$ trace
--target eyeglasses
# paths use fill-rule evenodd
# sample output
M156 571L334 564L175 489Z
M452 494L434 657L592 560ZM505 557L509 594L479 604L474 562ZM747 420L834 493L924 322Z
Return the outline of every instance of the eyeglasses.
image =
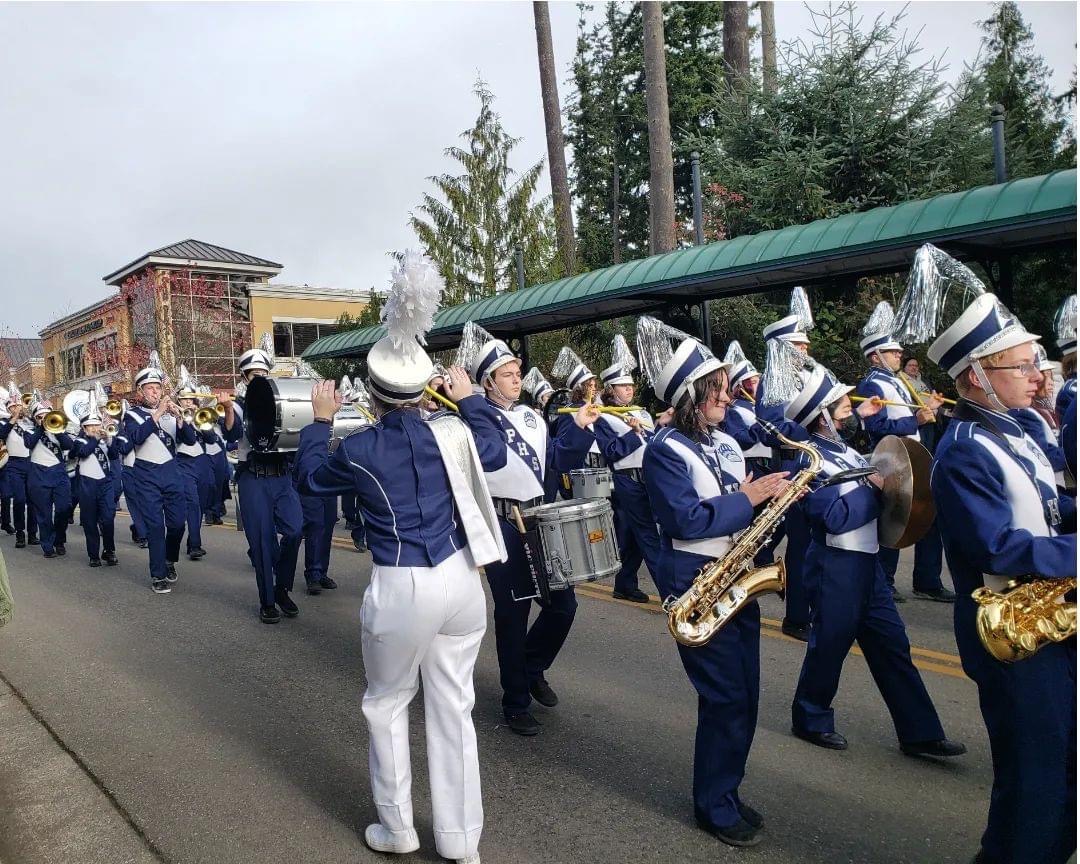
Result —
M1030 378L1037 374L1042 375L1036 364L1028 362L1024 363L1008 365L1000 365L992 366L988 365L981 367L985 370L991 371L998 370L1013 370L1017 373L1015 377L1022 378Z

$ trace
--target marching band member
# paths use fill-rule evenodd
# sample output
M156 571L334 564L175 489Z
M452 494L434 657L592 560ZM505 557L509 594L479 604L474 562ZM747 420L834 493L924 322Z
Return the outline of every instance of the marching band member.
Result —
M655 421L644 408L621 414L602 413L593 427L600 452L613 474L612 506L621 566L614 580L613 597L645 604L650 597L638 587L638 570L644 561L655 583L657 560L659 553L659 538L643 481L642 463L646 442L653 433ZM614 336L612 365L602 371L601 377L604 387L602 398L605 405L630 406L634 398L634 381L631 373L638 366L623 335Z
M1049 462L1054 472L1057 486L1064 491L1066 486L1065 471L1067 466L1065 452L1059 441L1060 430L1053 411L1040 410L1035 406L1039 402L1053 404L1053 374L1057 365L1048 359L1045 349L1037 343L1033 346L1038 370L1043 376L1030 407L1010 408L1008 413L1020 426L1029 437L1037 443Z
M1056 405L1058 417L1063 419L1069 405L1076 397L1077 363L1077 342L1076 333L1077 299L1075 294L1070 294L1061 304L1056 314L1054 323L1057 346L1061 354L1062 373L1064 380L1064 384L1057 396Z
M149 566L152 590L159 594L169 593L177 578L175 564L179 559L180 544L184 533L185 505L184 485L175 458L177 444L192 444L197 439L194 427L185 421L179 408L163 392L164 376L156 352L152 352L148 366L138 372L134 382L143 404L130 407L124 418L125 436L132 446L135 457L131 476L149 547Z
M103 434L102 418L98 412L97 398L95 393L91 398L89 413L81 419L81 434L73 440L72 454L78 461L80 523L83 528L90 567L100 567L103 559L110 567L118 564L115 548L114 527L116 508L115 490L110 463L116 452L116 443Z
M785 472L747 481L741 450L733 439L718 430L730 403L726 367L700 342L647 316L638 322L637 343L641 365L657 396L675 408L674 420L648 442L643 463L646 489L662 536L657 581L662 597L683 594L691 585L700 568L726 553L734 536L752 523L754 506L779 494L788 484ZM695 746L693 792L695 815L699 826L731 846L757 845L764 822L761 814L740 800L739 791L756 724L759 689L759 606L751 601L705 645L693 648L677 643L683 666L698 695L698 722Z
M533 366L522 380L522 390L529 394L535 409L542 412L554 391L553 387L544 377L537 367Z
M802 569L810 532L798 507L789 510L781 528L787 540L784 558L786 572L785 615L782 621L782 632L801 641L807 641L809 630L809 598L803 586ZM763 331L768 359L775 361L766 365L766 376L786 344L802 355L809 355L810 340L806 332L814 326L808 299L802 287L793 288L788 315L765 327ZM769 421L791 440L804 441L808 436L802 427L787 420L781 406L769 404L763 399L765 388L759 387L755 396L755 415ZM774 449L773 469L790 469L786 452L771 437L767 436ZM778 531L776 537L777 544L782 532Z
M984 586L1003 592L1009 579L1076 577L1075 500L1057 495L1052 468L1039 447L1007 413L1010 409L1028 407L1041 379L1032 345L1039 337L1031 334L962 264L948 260L969 275L969 291L979 296L931 343L927 355L954 379L960 397L951 424L937 451L931 486L938 512L947 515L940 524L946 557L958 594L954 617L955 635L964 670L978 685L981 711L990 738L994 775L987 825L976 861L988 864L1062 864L1076 846L1076 718L1075 639L1047 644L1032 656L1010 663L999 661L981 643L976 624L977 605L971 593ZM909 284L896 329L916 342L937 335L941 293L950 270Z
M964 745L946 739L934 705L911 659L909 641L878 559L878 526L882 477L872 473L867 478L818 487L800 501L811 533L803 575L811 600L811 627L807 649L792 705L792 732L799 738L826 749L847 750L848 742L836 729L832 704L838 689L842 667L852 645L857 641L891 716L902 751L908 755L951 757L966 753ZM855 417L848 394L856 388L843 385L823 366L816 364L812 370L799 372L800 393L784 406L786 417L811 432L810 443L823 458L819 480L825 482L842 471L869 467L867 462L845 442L840 431ZM857 417L864 422L885 407L867 400L860 405ZM797 471L809 466L808 457L800 452Z
M584 405L573 415L575 422L558 439L550 439L545 422L535 410L517 403L522 387L520 361L504 343L470 321L463 328L462 344L456 356L467 365L474 381L484 388L486 401L460 403L461 414L476 434L494 435L502 444L503 457L486 475L507 556L504 562L492 562L484 568L494 602L494 620L504 716L511 731L523 736L534 736L541 728L529 709L532 699L549 708L558 704L558 698L544 675L553 664L570 631L578 607L573 587L551 591L549 604L544 605L530 628L529 619L534 591L520 587L529 581L526 553L515 519L515 507L519 513L544 503L546 475L579 463L596 440L588 428L599 413L594 406Z
M224 501L228 492L229 476L229 469L226 451L226 444L220 424L215 424L211 429L200 433L207 456L210 462L210 483L206 491L206 496L202 504L202 510L206 525L223 525Z
M53 433L45 430L43 425L44 417L54 410L50 403L39 399L31 403L30 408L36 429L25 441L30 449L30 470L28 488L39 530L41 546L45 559L66 555L66 534L72 507L71 482L66 469L67 452L71 449L72 437L66 432Z
M29 494L30 450L27 442L34 432L34 425L26 415L26 407L22 401L22 395L12 381L8 387L7 407L8 417L0 420L0 438L4 443L9 455L9 460L5 470L7 477L7 491L12 501L12 519L15 530L16 548L24 548L28 545L38 545L37 522Z
M891 435L910 438L921 442L932 455L935 449L936 413L943 403L937 394L918 395L912 386L908 386L900 376L903 348L892 334L894 315L891 303L880 301L862 331L860 347L871 367L856 389L856 395L864 399L876 399L888 402L881 411L867 414L861 421L870 438L871 447L876 447L882 438ZM942 551L936 518L926 535L914 546L913 590L916 597L951 604L955 599L955 593L944 587L941 580ZM899 550L881 546L878 556L895 601L905 602L894 585L899 558ZM908 404L925 405L914 410Z
M341 508L346 521L345 527L349 531L355 551L362 553L367 551L365 527L359 505L358 497L354 491L341 496ZM370 396L359 378L351 382L348 376L343 376L340 391L342 395L343 405L351 405L371 418Z
M597 385L596 377L580 358L567 346L563 346L553 365L552 374L564 378L567 388L571 390L569 407L578 407L593 403L596 395ZM599 444L595 440L591 447L576 464L569 465L563 469L563 483L558 487L561 495L565 498L571 498L571 493L566 472L574 469L603 467L604 461L599 449ZM556 419L553 437L557 439L572 434L571 426L576 425L576 414L559 414ZM594 428L588 430L595 435Z
M365 829L365 843L378 852L408 853L420 848L412 810L408 707L422 682L435 841L439 855L467 864L478 864L483 815L476 737L471 715L474 702L473 671L486 625L485 599L478 568L507 558L483 474L508 456L504 442L496 437L477 444L485 424L472 433L458 417L442 411L424 418L419 408L433 365L418 343L430 325L444 282L428 258L408 252L398 269L383 313L388 332L367 356L368 381L378 422L342 439L333 455L328 450L332 419L338 405L331 380L313 387L314 423L302 430L297 457L300 487L306 494L334 496L355 489L364 513L374 565L361 612L363 662L368 686L362 702L370 733L370 776L379 821ZM487 410L483 399L474 395L466 372L456 366L447 373L446 392L464 412ZM486 465L477 451L488 453Z
M291 619L300 613L291 597L299 548L303 534L303 513L287 454L280 452L259 453L252 449L244 433L244 398L239 395L235 401L225 397L226 414L223 422L226 440L238 442L237 486L243 526L256 576L260 602L259 620L268 624L277 624L283 615ZM272 341L265 347L253 348L243 353L237 362L244 387L255 377L269 375L274 362L267 348L272 347Z
M176 462L183 485L187 534L186 553L191 561L202 559L206 554L201 542L202 504L208 494L208 489L212 482L212 467L207 456L202 436L196 431L194 443L178 443L176 447ZM180 365L180 387L176 393L178 406L183 413L191 418L187 422L194 428L194 413L199 410L199 400L197 384L189 375L186 368Z
M123 418L120 423L119 431L114 440L117 452L121 455L121 483L125 505L131 520L130 529L132 541L141 548L148 548L146 525L138 499L138 486L134 472L134 467L136 456L134 445L126 434L126 425ZM123 414L126 419L127 408Z

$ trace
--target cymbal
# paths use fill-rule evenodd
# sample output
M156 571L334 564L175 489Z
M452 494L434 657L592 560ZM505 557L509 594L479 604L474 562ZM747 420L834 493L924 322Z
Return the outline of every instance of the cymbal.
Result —
M934 503L930 492L931 454L923 445L913 439L887 435L878 444L869 460L883 478L881 513L878 520L879 544L889 548L900 549L913 545L929 531L936 514Z

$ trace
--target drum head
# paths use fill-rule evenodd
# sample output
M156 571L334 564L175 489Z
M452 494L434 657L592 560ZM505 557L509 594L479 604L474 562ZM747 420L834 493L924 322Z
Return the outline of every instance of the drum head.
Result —
M277 420L276 391L273 380L269 377L255 376L247 385L243 410L246 437L253 449L258 452L267 452L275 449L278 435Z
M523 514L533 516L541 523L576 521L612 509L608 499L601 498L579 499L575 498L542 505L528 510Z
M559 416L558 409L569 406L571 402L571 391L565 387L554 390L543 410L543 419L550 428L557 420Z
M883 478L882 507L878 521L879 543L888 548L901 549L913 545L929 531L935 517L935 509L930 490L931 455L921 444L913 439L887 435L878 444L869 460Z

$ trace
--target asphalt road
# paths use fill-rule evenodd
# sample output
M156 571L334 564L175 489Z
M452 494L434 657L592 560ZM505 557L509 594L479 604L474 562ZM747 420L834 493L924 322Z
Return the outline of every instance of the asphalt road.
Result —
M15 551L12 537L0 535L17 603L15 618L0 633L0 859L6 864L112 864L116 862L362 862L390 860L365 848L361 832L374 815L369 795L358 614L371 556L354 553L340 529L330 571L342 587L313 598L297 591L300 617L269 627L257 621L257 595L242 536L230 528L204 529L205 560L179 564L180 581L166 597L149 591L145 552L127 542L127 518L118 516L120 567L88 569L78 525L70 535L67 558L45 561L36 547ZM659 610L612 600L607 585L580 589L579 618L548 679L562 700L556 709L535 708L544 732L534 739L521 739L502 726L493 630L488 629L476 673L476 708L486 819L480 853L491 862L969 862L977 848L989 796L990 756L973 686L959 669L951 632L951 607L912 599L901 607L920 668L949 735L968 743L968 756L946 764L901 756L887 712L861 657L849 656L836 706L839 727L852 744L845 754L820 750L790 736L790 703L804 648L767 622L763 630L760 720L742 794L767 817L765 841L754 850L732 850L695 828L689 798L696 701ZM433 844L419 698L413 709L414 798L422 849L404 861L440 861ZM781 617L781 602L771 597L762 604L766 620ZM910 589L910 556L904 554L899 581Z

